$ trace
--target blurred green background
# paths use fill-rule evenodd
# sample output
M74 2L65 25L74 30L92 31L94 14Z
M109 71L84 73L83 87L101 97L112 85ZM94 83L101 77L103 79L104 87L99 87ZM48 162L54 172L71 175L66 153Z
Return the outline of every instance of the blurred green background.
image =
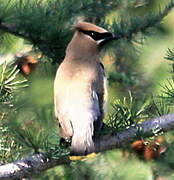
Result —
M130 90L137 98L140 102L144 97L157 96L161 94L164 87L172 77L172 62L165 59L168 48L174 49L174 10L172 10L162 21L158 26L153 29L151 34L142 38L143 44L134 42L135 50L128 41L121 40L117 43L112 44L113 48L117 49L115 54L114 50L110 51L105 51L102 55L101 59L104 64L109 81L108 84L108 111L106 117L106 121L109 114L113 111L112 104L115 100L125 97L129 97ZM28 86L16 93L17 99L15 103L15 107L7 118L3 119L3 123L7 126L26 131L22 135L16 134L15 140L19 138L23 148L21 150L17 147L11 146L15 152L16 157L9 155L9 161L21 158L38 151L44 151L50 148L45 144L49 142L53 144L58 143L59 138L57 137L58 129L54 116L53 95L53 86L55 74L58 67L58 63L54 63L46 56L39 56L38 60L39 62L37 68L31 75L26 77ZM136 155L131 153L127 156L124 156L123 149L118 149L97 154L95 158L77 162L73 162L72 165L56 167L47 171L40 175L33 177L32 179L44 180L45 179L53 180L60 179L64 180L68 179L77 180L109 179L118 180L158 180L154 178L154 172L158 171L158 174L170 180L174 179L173 167L174 159L172 150L167 151L165 158L160 161L148 161L140 160ZM158 13L160 5L162 9L169 1L158 0L154 1L137 1L133 1L125 1L115 12L114 10L104 16L104 21L112 23L114 19L124 18L124 16L142 16L148 12L153 11ZM0 42L0 65L4 60L15 61L14 55L19 54L29 54L33 44L5 33ZM173 143L174 133L165 133L165 140L173 147ZM1 156L6 158L2 158L1 162L6 162L7 155L3 155L8 151L2 150ZM23 78L23 74L19 74L19 78ZM93 10L95 14L98 10ZM27 139L23 138L26 134Z

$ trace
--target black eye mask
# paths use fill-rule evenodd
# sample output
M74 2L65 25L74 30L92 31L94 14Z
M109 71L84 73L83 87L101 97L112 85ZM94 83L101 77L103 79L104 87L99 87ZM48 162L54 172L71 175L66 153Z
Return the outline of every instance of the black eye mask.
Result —
M113 34L109 32L105 32L101 33L93 31L89 31L81 30L79 31L89 36L96 41L101 40L107 39L108 38L113 37Z

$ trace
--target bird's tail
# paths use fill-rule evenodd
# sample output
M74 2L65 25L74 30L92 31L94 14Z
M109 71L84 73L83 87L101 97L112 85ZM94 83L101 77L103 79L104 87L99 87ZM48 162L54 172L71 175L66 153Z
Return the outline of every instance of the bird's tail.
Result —
M93 121L94 121L92 116L88 114L84 115L83 113L83 117L79 116L75 119L75 123L72 119L73 132L71 148L71 154L74 155L85 155L94 152L94 145L93 138L94 128Z

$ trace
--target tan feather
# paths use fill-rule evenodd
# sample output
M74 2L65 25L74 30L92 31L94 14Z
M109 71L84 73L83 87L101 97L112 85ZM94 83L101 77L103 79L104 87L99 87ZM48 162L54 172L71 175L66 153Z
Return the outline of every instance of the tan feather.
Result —
M105 80L104 71L100 63L99 58L99 50L97 42L88 36L79 31L80 29L93 31L100 32L107 32L106 30L95 25L88 23L84 22L80 22L75 26L76 30L74 35L67 48L65 58L59 67L56 76L54 86L54 91L55 113L60 125L61 136L64 138L72 137L72 141L71 148L73 154L83 155L90 153L94 151L94 145L93 138L94 140L95 131L100 131L102 124L102 120L104 115L103 108L104 99L103 99L106 89L105 84Z

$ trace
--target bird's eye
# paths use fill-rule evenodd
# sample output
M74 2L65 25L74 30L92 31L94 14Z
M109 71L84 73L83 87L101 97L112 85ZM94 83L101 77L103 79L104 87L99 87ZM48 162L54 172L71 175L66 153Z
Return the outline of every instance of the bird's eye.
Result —
M100 35L100 33L92 31L90 31L89 30L88 35L95 40L96 40L101 37L99 37Z
M111 33L107 32L100 33L100 32L93 31L89 31L81 30L79 31L89 36L93 39L97 41L97 40L101 40L111 36Z
M99 34L97 32L91 31L80 30L80 32L81 32L89 36L94 39L95 39L95 37Z
M94 36L94 32L91 32L91 36Z

